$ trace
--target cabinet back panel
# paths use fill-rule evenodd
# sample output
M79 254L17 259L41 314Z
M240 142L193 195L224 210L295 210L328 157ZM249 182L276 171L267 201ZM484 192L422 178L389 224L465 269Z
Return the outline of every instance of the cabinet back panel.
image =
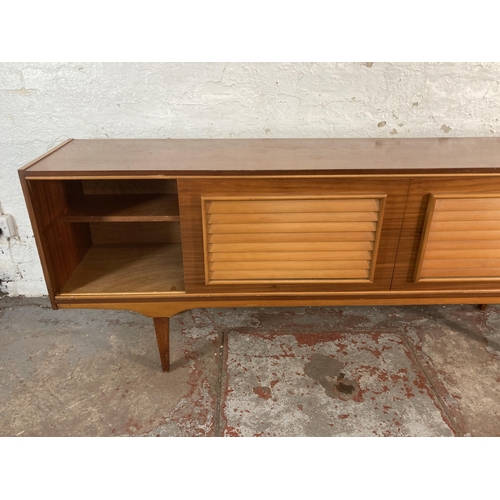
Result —
M82 183L84 194L92 195L93 194L173 194L177 193L177 187L176 180L166 179L112 179L110 180L104 179L102 180L83 180Z
M116 223L90 223L90 228L93 243L97 245L108 244L122 244L126 245L130 244L137 245L155 243L180 243L181 239L179 222L120 222Z

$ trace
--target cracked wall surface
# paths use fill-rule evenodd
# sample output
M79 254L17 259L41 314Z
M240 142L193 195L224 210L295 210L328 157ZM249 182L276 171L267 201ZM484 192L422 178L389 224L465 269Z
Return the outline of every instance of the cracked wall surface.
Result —
M19 235L12 239L0 238L0 293L33 296L47 294L24 201L18 180L17 169L67 138L215 138L386 137L427 137L500 136L500 63L374 63L1 63L0 69L0 211L14 215Z

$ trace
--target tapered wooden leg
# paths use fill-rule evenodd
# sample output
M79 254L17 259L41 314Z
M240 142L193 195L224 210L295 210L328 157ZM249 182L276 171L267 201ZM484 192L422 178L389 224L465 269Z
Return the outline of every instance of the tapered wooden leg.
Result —
M170 368L170 357L169 334L169 317L161 317L159 318L153 318L155 330L158 346L163 372L168 372Z
M481 310L485 310L487 308L487 304L479 304L478 307Z

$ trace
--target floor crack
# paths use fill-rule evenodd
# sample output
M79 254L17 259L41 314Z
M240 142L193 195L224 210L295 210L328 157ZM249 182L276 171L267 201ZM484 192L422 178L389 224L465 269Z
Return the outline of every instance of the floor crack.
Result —
M442 412L446 417L453 433L458 437L463 437L464 435L455 419L449 410L444 400L439 393L434 383L432 378L424 366L415 348L405 333L400 334L405 345L411 353L415 362L424 375L438 402Z
M226 339L227 335L225 330L220 337L220 343L218 347L218 371L216 393L216 400L214 420L214 433L215 437L220 437L223 430L221 422L222 418L221 411L222 413L222 401L223 393L222 395L223 375L223 366L225 358L225 353Z

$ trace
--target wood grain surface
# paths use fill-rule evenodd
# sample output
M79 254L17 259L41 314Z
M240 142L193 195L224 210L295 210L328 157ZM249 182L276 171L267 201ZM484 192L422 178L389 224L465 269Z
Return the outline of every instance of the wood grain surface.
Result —
M134 246L112 245L92 246L62 290L61 295L111 293L109 294L126 293L178 292L184 290L181 244L138 245Z
M389 289L393 271L409 182L404 179L393 180L389 183L381 179L360 180L274 179L194 179L179 179L178 184L186 289L188 293L204 292L209 293L255 291L332 290ZM338 218L347 213L351 215L346 222ZM335 214L336 220L328 221L329 214ZM295 213L302 217L301 221L294 221ZM321 271L318 262L327 262ZM352 214L363 214L358 221ZM245 222L237 224L240 214ZM208 210L202 211L203 199Z
M376 269L372 258L377 252L377 229L382 227L381 213L386 195L367 195L355 198L345 197L274 198L270 197L249 199L243 198L203 198L202 210L204 239L205 279L207 284L266 283L318 282L359 281L369 281ZM302 242L278 246L269 245L268 241L258 242L259 235L295 233ZM331 249L333 243L317 242L314 237L315 233L331 234L334 240L340 234L348 240L343 242L344 249ZM210 236L227 235L231 243L210 243ZM240 235L255 235L256 242L249 244L240 240ZM362 235L365 241L349 240L349 234ZM342 219L341 214L349 214L349 209L359 218L347 217L347 221ZM370 245L371 249L359 249L359 243ZM295 223L295 213L306 219ZM338 216L334 222L328 220L331 214ZM318 262L324 262L323 268L318 266Z
M144 313L172 312L201 304L262 305L416 303L500 302L500 244L500 138L451 138L443 139L395 139L75 140L66 142L19 170L52 305L126 308L135 299L146 304L163 297L163 305L145 306ZM205 224L211 227L203 240L202 198L212 197L213 206L205 215ZM359 204L379 202L366 196L385 195L385 212ZM426 233L426 215L433 196L443 202L433 213ZM215 198L241 198L238 213ZM254 198L275 197L269 206L262 204L259 211L254 211ZM317 197L307 209L288 200ZM332 206L331 198L349 196L352 202ZM205 284L208 277L233 283ZM299 282L281 284L291 277Z
M496 262L500 257L500 230L497 229L500 212L500 185L495 179L473 178L450 177L437 180L430 178L412 179L400 242L392 289L397 290L425 290L444 291L461 290L464 295L469 290L489 290L498 289L499 267Z
M500 168L500 138L483 138L357 139L127 139L73 140L25 169L25 175L71 175L90 176L108 174L130 175L147 174L177 177L208 174L212 175L243 174L283 174L343 172L356 174L362 172L445 172L459 169L490 172Z
M433 282L446 281L481 280L500 280L500 245L492 247L491 243L483 247L482 242L498 241L495 236L478 240L474 235L490 232L497 236L500 229L500 194L483 195L462 193L464 194L449 194L431 195L417 266L415 281L429 281ZM486 214L484 221L479 215L472 220L462 220L461 215L465 209L467 213ZM440 243L444 241L449 244L447 249L436 249L432 247L432 243ZM463 243L473 241L475 246L471 248L463 248ZM435 217L444 214L443 218Z
M90 229L88 223L70 224L64 218L65 213L70 199L81 195L81 185L77 182L49 181L24 181L25 189L30 201L28 205L32 224L36 231L36 239L45 275L48 290L53 304L55 304L55 297L62 289L92 244Z
M178 202L177 195L169 195L161 194L157 195L139 194L121 194L109 195L102 194L98 195L84 195L71 200L64 219L69 222L135 222L146 221L150 222L167 221L179 221Z

